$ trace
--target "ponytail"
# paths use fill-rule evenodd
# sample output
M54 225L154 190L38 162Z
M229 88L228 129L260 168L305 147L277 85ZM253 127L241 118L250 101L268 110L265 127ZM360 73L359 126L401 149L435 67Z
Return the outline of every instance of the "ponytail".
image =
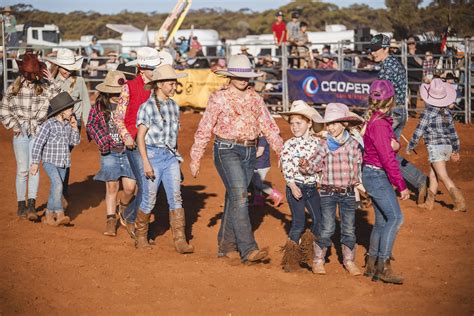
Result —
M395 101L393 96L388 99L382 100L375 100L369 97L369 107L367 112L364 118L368 121L376 111L394 107Z

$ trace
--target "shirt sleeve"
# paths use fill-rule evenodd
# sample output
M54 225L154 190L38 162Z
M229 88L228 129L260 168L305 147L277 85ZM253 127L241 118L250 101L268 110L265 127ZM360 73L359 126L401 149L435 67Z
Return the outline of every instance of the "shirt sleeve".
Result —
M217 122L218 117L220 110L220 103L218 99L218 95L214 93L209 99L208 104L194 136L194 143L192 146L190 154L192 161L196 163L199 163L205 151L205 149L212 136L212 131Z
M35 140L32 151L32 164L39 164L40 161L43 148L46 143L49 136L50 126L50 125L47 120L47 122L41 125L40 128L39 132Z
M5 127L7 129L11 129L12 127L14 132L18 132L22 129L18 121L13 113L12 102L14 101L9 96L12 90L12 86L10 86L2 99L0 106L0 119L2 123Z
M142 105L137 113L137 117L136 124L137 128L140 125L144 125L148 128L150 127L151 123L152 114L151 111L152 108L150 107L148 102L146 102L146 103Z
M458 153L460 150L460 140L458 135L455 129L454 122L452 115L449 114L449 123L448 127L449 131L449 135L451 142L451 143L453 150L454 153Z
M281 152L283 147L283 140L280 135L280 130L274 119L271 115L267 107L262 98L258 96L261 100L260 105L260 114L258 119L258 123L261 131L272 148L279 156Z
M69 144L71 146L75 146L79 144L80 142L80 134L78 130L74 129L71 126L71 131L70 135Z
M117 129L123 141L128 137L131 137L125 125L125 116L126 112L129 102L129 89L126 83L122 88L121 95L120 93L119 99L116 110L114 112L113 117L112 117L117 127Z
M319 143L315 146L315 150L308 161L309 165L309 167L308 171L310 174L314 174L321 171L323 166L324 160L328 153L328 151L326 143L325 142L323 143Z
M421 115L420 120L409 143L407 147L407 152L412 151L416 146L423 135L425 130L427 127L429 123L429 113L428 115L426 111L423 111Z
M78 77L78 82L79 96L82 101L82 119L86 125L88 120L90 109L91 111L91 105L88 92L87 87L83 78L82 77Z
M287 184L288 184L295 181L294 178L295 171L297 170L298 166L295 166L293 162L293 157L292 153L293 151L291 148L291 139L283 144L283 148L281 152L281 156L280 159L284 178Z

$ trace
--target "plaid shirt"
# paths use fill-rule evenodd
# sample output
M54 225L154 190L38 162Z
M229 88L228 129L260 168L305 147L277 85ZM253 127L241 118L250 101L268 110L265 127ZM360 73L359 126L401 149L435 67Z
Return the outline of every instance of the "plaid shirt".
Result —
M14 132L25 132L27 136L37 134L38 126L46 120L47 113L49 106L49 100L60 92L60 86L56 82L49 85L43 84L43 93L39 95L35 94L34 84L29 84L25 82L16 96L11 95L13 87L13 85L9 86L5 95L2 100L0 107L0 121L2 122L6 129L13 129Z
M157 147L166 147L174 150L176 149L179 125L179 106L175 101L169 98L165 100L159 100L159 107L157 106L154 93L144 104L142 104L138 112L136 126L145 125L148 129L145 138L145 144Z
M424 60L423 63L423 77L427 76L428 75L433 75L434 69L434 64L433 60Z
M423 137L426 144L429 145L442 145L440 144L452 145L454 152L460 152L460 141L455 129L453 119L448 108L442 108L426 105L425 109L422 113L419 122L407 148L407 153L415 148L421 137Z
M392 55L389 55L385 60L380 63L381 68L378 75L378 79L383 79L391 81L394 87L395 91L396 100L396 105L400 107L405 105L406 98L407 76L406 71L402 64Z
M343 188L355 185L361 182L360 175L360 169L362 161L362 152L359 144L351 135L349 138L341 147L334 151L330 151L326 141L323 142L323 150L319 150L312 155L309 161L309 173L322 172L321 177L321 184L339 187Z
M110 152L112 148L123 149L124 145L117 131L115 140L109 129L110 124L115 124L112 119L113 111L108 125L106 121L103 112L99 110L99 104L96 103L91 109L89 113L88 122L86 126L87 133L89 140L93 139L99 147L101 154L106 154ZM115 131L117 128L115 125Z
M53 116L40 126L38 135L34 143L32 153L32 163L37 164L42 160L43 162L47 162L61 168L69 167L71 163L69 146L74 146L79 144L80 140L80 135L78 131L72 128L69 122L60 122Z

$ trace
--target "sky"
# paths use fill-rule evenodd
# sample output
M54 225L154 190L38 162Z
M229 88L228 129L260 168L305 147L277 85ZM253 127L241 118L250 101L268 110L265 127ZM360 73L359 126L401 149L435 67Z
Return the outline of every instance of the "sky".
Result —
M78 11L87 11L92 10L97 12L110 14L119 12L125 9L129 11L152 12L152 11L163 12L168 12L173 8L177 1L175 0L88 0L73 1L67 0L2 0L2 5L11 5L19 3L31 4L34 8L46 11L63 12ZM219 7L230 10L238 10L242 8L249 8L255 11L262 11L268 9L274 9L291 2L288 0L241 0L236 1L232 0L193 0L192 9L207 8L214 8ZM345 0L328 1L341 7L350 5L356 3L364 3L375 8L384 8L385 0L367 0L363 1ZM424 0L425 3L430 0Z

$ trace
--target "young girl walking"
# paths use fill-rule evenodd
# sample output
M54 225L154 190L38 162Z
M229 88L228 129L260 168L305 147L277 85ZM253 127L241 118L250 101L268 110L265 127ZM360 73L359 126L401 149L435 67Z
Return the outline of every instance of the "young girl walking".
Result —
M95 87L100 93L95 104L90 111L87 125L86 125L88 136L96 142L99 147L101 155L101 168L93 179L106 182L106 228L103 235L110 236L116 236L117 219L116 214L118 193L121 181L123 190L119 205L128 205L134 194L136 182L125 151L125 146L121 138L116 125L112 118L113 114L116 109L120 92L126 80L124 74L118 71L110 71L107 75L104 82Z
M430 166L430 178L428 195L425 203L419 205L419 207L431 210L434 205L435 199L438 189L438 180L442 181L454 202L454 207L453 211L466 211L466 204L462 193L456 186L448 174L446 166L446 162L450 160L456 162L460 160L460 141L455 129L452 116L448 107L454 103L456 99L456 90L448 83L443 82L441 79L433 79L430 84L422 84L420 91L421 98L425 101L426 106L421 115L420 120L409 144L407 148L408 155L415 148L421 137L423 137L428 150Z
M47 121L41 125L40 130L33 146L32 157L32 164L30 170L31 175L37 174L39 167L39 162L43 161L43 167L50 179L50 191L48 199L45 220L46 224L52 226L67 225L70 221L69 217L65 215L62 203L63 184L65 179L66 171L71 163L70 146L78 145L80 141L80 136L76 120L73 114L73 107L75 103L80 102L80 100L73 100L71 96L66 92L62 92L50 100L50 108Z
M315 153L323 150L322 145L317 137L312 133L311 129L312 125L316 132L321 131L324 126L321 124L312 123L312 116L319 116L319 113L313 108L307 105L304 101L300 100L293 102L291 111L279 113L288 120L293 137L285 142L281 155L281 163L286 184L286 195L292 217L291 228L289 232L289 238L283 249L283 253L282 266L285 271L289 272L298 268L304 251L300 250L300 239L305 228L305 208L307 209L312 219L311 231L314 237L319 237L319 228L321 220L320 197L317 188L318 176L315 174L302 174L299 169L299 165L300 159L309 159ZM312 248L312 241L309 247Z
M332 246L331 238L335 231L336 211L338 207L341 220L341 241L344 266L351 275L356 276L361 274L355 263L356 242L355 229L355 213L357 206L355 188L360 182L360 165L362 161L362 154L359 144L350 134L348 130L349 125L355 125L363 123L359 118L351 114L346 105L338 103L328 103L323 120L315 116L315 123L326 123L328 132L326 140L323 144L323 150L316 151L309 160L301 159L301 169L312 174L320 170L322 171L320 194L322 219L319 238L314 244L314 258L312 266L313 273L320 274L326 274L324 266L327 249Z
M395 105L395 92L392 83L387 80L376 80L371 84L369 100L369 109L367 115L368 122L364 136L364 148L362 181L372 201L375 213L375 222L370 238L370 243L364 275L384 282L398 284L403 283L403 278L399 276L392 270L390 262L392 255L392 251L396 236L403 222L403 216L393 186L395 186L400 193L402 201L409 198L409 193L401 172L399 164L396 158L396 153L399 147L395 140L397 139L392 128L392 119L389 113Z

